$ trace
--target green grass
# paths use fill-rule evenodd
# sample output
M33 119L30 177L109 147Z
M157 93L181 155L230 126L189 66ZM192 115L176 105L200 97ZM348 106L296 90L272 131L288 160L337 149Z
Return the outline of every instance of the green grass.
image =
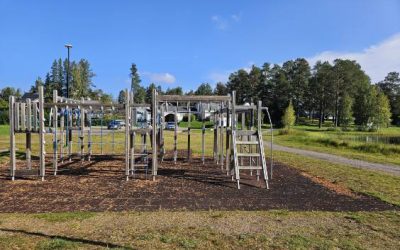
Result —
M393 145L381 143L367 143L354 140L354 137L359 136L369 136L373 135L386 136L400 136L400 128L396 127L392 128L384 129L378 132L370 132L351 131L347 132L339 131L331 131L326 128L320 130L316 127L308 126L296 126L289 134L281 133L276 130L274 139L277 144L320 152L324 152L338 155L350 158L357 159L386 164L400 165L400 145ZM264 138L268 140L268 136Z
M195 120L190 122L190 127L194 129L202 129L203 123L204 122ZM182 121L181 123L180 121L178 126L182 128L187 128L188 126L188 122L186 122ZM212 128L213 126L213 122L209 121L205 121L205 127L208 128Z
M274 152L274 156L276 161L305 172L315 176L321 177L332 182L346 187L356 192L373 196L387 202L398 205L400 206L400 177L381 172L355 168L345 165L328 162L285 152Z
M9 134L9 126L7 125L0 125L0 136L8 136Z
M40 250L46 250L65 249L77 249L82 248L82 244L80 243L70 241L56 238L54 239L40 241L36 246L35 249Z
M72 213L60 212L58 213L45 213L37 214L36 213L35 218L41 219L50 222L64 222L68 221L75 220L81 221L92 217L96 214L95 213L89 212L78 212Z
M396 211L376 212L294 212L284 211L225 211L169 212L165 211L147 212L98 213L89 219L82 221L70 220L58 223L36 219L35 214L0 214L1 225L0 234L0 249L14 248L25 249L102 249L107 246L123 249L212 249L262 249L266 248L293 249L311 248L336 249L376 248L383 249L393 249L398 247L400 234L398 227L400 220L400 213ZM223 214L216 218L214 214ZM19 229L14 233L12 229Z

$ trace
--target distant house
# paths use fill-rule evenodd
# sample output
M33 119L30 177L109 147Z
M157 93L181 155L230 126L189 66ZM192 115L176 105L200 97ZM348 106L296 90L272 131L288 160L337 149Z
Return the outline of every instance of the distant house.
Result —
M21 98L21 102L22 101L26 102L27 99L31 99L32 102L38 102L39 96L39 94L37 93L31 93L27 92L29 93L24 93Z

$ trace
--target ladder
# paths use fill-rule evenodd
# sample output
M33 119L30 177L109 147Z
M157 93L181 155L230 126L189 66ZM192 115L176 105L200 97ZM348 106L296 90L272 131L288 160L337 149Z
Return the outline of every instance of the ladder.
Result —
M146 178L147 179L149 167L149 154L152 150L148 150L148 146L146 140L148 136L149 138L149 131L145 129L137 129L132 131L131 136L130 161L130 173L134 179L135 175L138 168L140 168L144 169ZM135 139L137 134L139 134L141 139L141 141L139 144L135 143Z
M262 171L263 176L267 189L269 189L268 174L263 142L261 124L261 114L262 110L261 101L259 101L257 107L254 105L248 105L236 106L235 101L235 93L233 93L232 122L232 131L231 133L232 139L233 163L231 167L232 180L234 176L237 183L237 188L240 189L240 172L243 170L250 170L250 174L252 175L253 170L256 170L257 176L257 181L259 181L260 171ZM253 112L257 109L257 129L253 131L252 126L253 122L251 122L250 128L246 130L244 124L244 112L251 112L251 121L253 118ZM239 131L236 124L238 119L236 118L237 112L242 112L242 129Z
M266 184L266 188L269 189L267 167L264 150L262 135L259 131L247 130L243 130L239 131L233 130L232 133L232 141L234 162L233 166L234 168L235 178L237 182L237 188L240 189L240 171L243 170L257 171L257 179L259 181L260 171L262 171L264 180ZM241 135L241 132L246 132L246 136Z

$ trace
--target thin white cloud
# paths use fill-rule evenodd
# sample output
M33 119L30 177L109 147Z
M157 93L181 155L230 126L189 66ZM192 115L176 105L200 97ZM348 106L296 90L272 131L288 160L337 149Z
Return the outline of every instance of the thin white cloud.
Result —
M208 77L212 82L212 83L223 82L227 82L229 78L230 73L232 73L232 71L225 71L221 72L214 72L210 73Z
M364 71L369 75L373 83L383 80L386 75L392 71L400 72L400 33L398 33L378 44L369 47L360 52L345 52L325 51L318 54L312 57L306 59L309 61L310 65L314 65L316 61L327 61L331 62L337 58L356 60L361 66Z
M220 30L225 30L228 26L228 21L223 18L217 15L215 15L211 17L212 22L214 23L216 28Z
M224 17L219 15L215 15L211 17L211 21L212 21L217 29L221 30L225 30L229 27L230 27L232 23L237 23L241 21L242 15L241 13L237 14L233 14L229 17Z
M238 70L224 70L222 71L216 71L212 72L208 75L208 79L213 83L222 82L227 82L229 79L230 74ZM253 65L257 65L252 61L249 61L246 65L246 66L239 68L244 70L248 73L250 73L251 70Z
M238 13L240 14L235 14L231 15L232 20L236 22L240 22L242 17L242 13Z
M147 72L143 72L142 74L150 79L150 81L157 83L164 83L171 84L176 82L176 80L175 76L170 73L157 73Z

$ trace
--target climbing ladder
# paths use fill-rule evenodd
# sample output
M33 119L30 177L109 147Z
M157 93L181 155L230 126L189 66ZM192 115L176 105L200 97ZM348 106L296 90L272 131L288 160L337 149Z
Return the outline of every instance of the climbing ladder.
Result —
M254 169L256 172L258 182L259 180L261 170L267 189L269 189L268 178L268 174L263 142L261 126L261 101L259 101L257 108L253 105L247 106L236 106L233 102L232 115L232 138L233 162L231 172L234 172L234 176L237 182L238 189L240 189L240 170L250 170L250 174L252 175ZM238 131L236 123L236 112L253 111L251 110L257 109L258 119L258 125L256 130L252 129L245 129L244 124L244 114L242 117L242 129Z
M144 170L146 178L147 179L148 172L149 168L149 159L151 150L148 150L147 139L148 138L151 131L150 129L134 129L131 131L130 156L130 173L134 179L135 177L136 171L140 168ZM136 137L138 135L140 135L140 142L139 144L135 143Z

